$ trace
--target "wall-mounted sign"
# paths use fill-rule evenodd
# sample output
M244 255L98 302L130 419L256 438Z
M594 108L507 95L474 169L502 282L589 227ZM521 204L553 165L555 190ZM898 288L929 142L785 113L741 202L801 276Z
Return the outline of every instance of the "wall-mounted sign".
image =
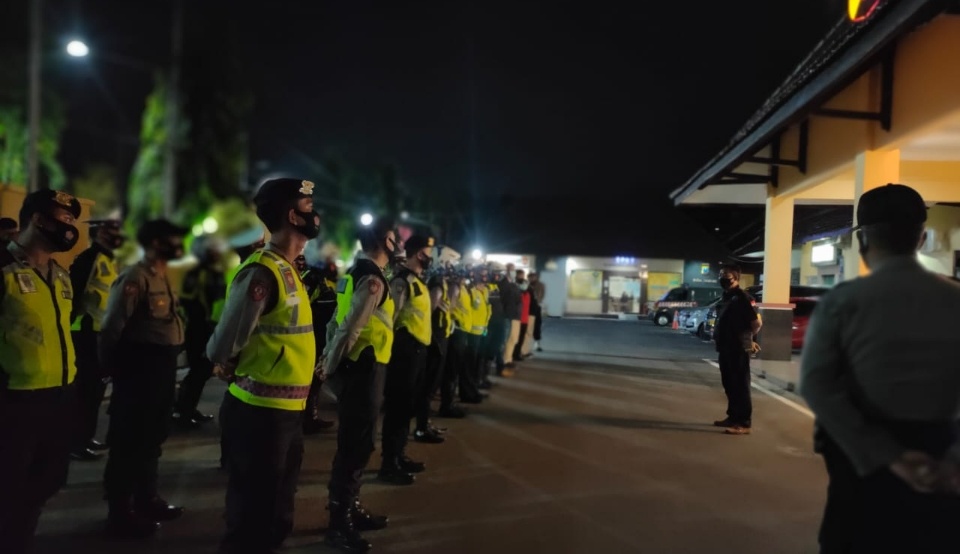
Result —
M861 22L871 17L881 0L848 0L848 16L851 21L856 22Z
M718 264L714 264L697 261L686 261L684 267L683 282L693 287L701 287L720 288L717 279L720 269Z
M835 246L831 244L822 244L820 245L816 245L812 247L811 262L814 264L825 264L836 263L837 259L837 251Z

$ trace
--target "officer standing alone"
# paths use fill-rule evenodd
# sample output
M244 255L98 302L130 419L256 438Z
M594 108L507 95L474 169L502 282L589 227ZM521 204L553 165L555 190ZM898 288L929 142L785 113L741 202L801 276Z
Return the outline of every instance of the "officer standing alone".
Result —
M99 336L111 287L118 276L114 251L123 245L126 238L122 235L120 220L98 220L88 222L93 241L90 247L78 255L70 267L71 283L77 294L73 304L71 333L76 353L78 400L78 434L71 456L75 460L94 460L100 458L99 452L107 447L95 439L100 410L106 387L104 376L97 351Z
M109 510L108 533L123 538L144 538L153 534L162 522L182 516L183 508L170 505L158 493L158 466L163 444L167 438L175 394L177 359L184 342L184 323L178 313L177 297L171 289L167 275L168 262L183 257L183 237L189 231L163 219L145 222L137 232L137 240L144 250L144 259L121 272L111 289L99 342L99 357L114 385L109 409L110 423L107 439L110 448L104 476L104 483Z
M753 340L762 327L754 299L739 287L741 272L740 267L733 265L723 265L720 271L719 282L724 291L722 298L717 308L717 321L714 335L719 358L719 363L723 387L728 400L727 416L724 420L715 421L713 425L725 428L725 434L744 435L751 434L752 416L750 357L760 350Z
M362 250L352 267L337 285L338 303L337 315L328 325L328 343L320 363L328 376L328 385L338 396L338 421L337 450L333 461L329 490L330 524L325 538L328 543L347 552L366 552L371 546L358 531L383 529L388 523L386 516L374 516L365 509L359 497L363 472L375 447L376 427L383 398L385 370L391 358L394 330L395 305L383 270L402 256L392 221L379 219L360 230L359 237Z
M230 383L221 407L222 429L226 445L225 463L229 478L226 500L226 533L219 548L222 553L263 553L279 547L293 529L294 500L303 454L302 418L310 388L316 357L309 297L293 262L309 240L319 235L320 218L313 208L313 182L280 177L263 183L254 198L257 214L272 234L267 247L247 257L230 288L223 314L206 349L218 375Z
M411 460L406 453L411 421L415 414L416 393L424 378L427 350L432 340L432 327L431 314L437 302L433 300L422 277L432 261L433 238L415 234L405 243L406 259L404 265L391 280L390 286L396 312L395 332L391 358L386 371L384 398L384 414L382 434L382 463L378 476L381 481L399 485L408 485L414 482L413 474L424 471L425 467L423 463Z
M916 260L927 218L926 203L916 191L904 185L887 185L864 193L857 207L857 239L863 260L870 269L870 275L839 284L818 302L807 332L800 374L800 392L817 418L816 445L825 462L829 480L826 505L819 536L822 553L951 553L958 552L957 523L960 519L960 438L958 420L960 405L960 347L955 322L960 309L960 287L946 277L929 272ZM912 324L923 319L929 324Z
M42 190L26 195L20 213L22 234L0 252L1 279L0 284L0 546L6 554L22 554L30 551L43 504L63 486L66 481L76 408L74 381L76 372L73 346L69 333L73 292L68 272L50 257L52 253L69 251L77 242L80 234L74 224L82 210L76 198L60 191Z

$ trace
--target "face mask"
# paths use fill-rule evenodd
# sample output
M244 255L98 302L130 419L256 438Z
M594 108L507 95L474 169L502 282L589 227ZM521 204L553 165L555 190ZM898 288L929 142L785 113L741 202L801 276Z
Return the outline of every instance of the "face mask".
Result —
M433 259L429 257L426 258L418 256L418 260L424 272L429 270L433 261Z
M528 290L529 283L525 282L523 282L519 284L519 287L521 291L525 291Z
M108 236L104 241L110 249L116 250L122 247L125 242L125 238L120 236Z
M157 254L160 259L167 261L181 258L184 254L183 246L182 242L174 242L168 239L166 240L160 241L156 249Z
M294 229L295 229L309 239L313 239L317 237L320 231L319 223L319 214L315 211L303 212L294 208L293 212L307 222L303 225L293 225Z
M717 281L724 290L728 290L732 287L733 281L732 279L728 278L721 278Z
M37 227L40 232L54 247L55 251L64 252L71 250L75 246L79 239L79 230L74 226L50 217L44 217L47 221L43 227Z

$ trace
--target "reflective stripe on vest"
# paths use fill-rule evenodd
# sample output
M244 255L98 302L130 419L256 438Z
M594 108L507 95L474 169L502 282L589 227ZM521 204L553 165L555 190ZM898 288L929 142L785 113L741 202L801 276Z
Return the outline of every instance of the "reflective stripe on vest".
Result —
M389 291L385 291L385 300L377 307L372 316L362 330L356 342L347 355L348 360L356 361L365 348L371 347L374 349L375 358L378 363L387 364L390 360L394 335L393 322L395 305ZM342 324L349 311L354 292L354 274L357 270L356 266L343 277L337 287L338 303L338 310L336 316L338 324ZM373 279L381 278L375 273L363 273L361 277L368 275ZM358 264L365 262L375 266L370 260L359 260ZM365 268L367 272L372 272L372 268ZM383 273L377 268L377 272Z
M248 342L240 352L239 362L235 372L237 380L228 387L232 395L244 402L256 406L295 411L304 410L313 376L316 346L313 334L312 315L306 290L292 265L273 252L262 250L251 255L240 267L258 263L269 269L274 276L279 292L277 304L271 311L261 316L255 329Z
M71 331L81 331L83 324L83 319L88 316L91 320L91 330L99 333L106 311L107 303L111 286L116 281L118 274L115 261L102 252L98 252L95 258L92 269L87 281L86 287L78 300L80 308L77 316L72 323Z
M13 390L35 390L63 386L73 382L76 373L73 341L69 334L73 294L69 274L58 265L54 265L52 287L32 268L15 260L3 267L2 272L5 291L0 300L0 364L9 380L5 388Z
M429 345L431 341L432 323L429 316L431 307L430 296L425 283L411 272L406 276L407 288L407 297L397 317L396 329L406 328L411 335L419 342L424 345Z

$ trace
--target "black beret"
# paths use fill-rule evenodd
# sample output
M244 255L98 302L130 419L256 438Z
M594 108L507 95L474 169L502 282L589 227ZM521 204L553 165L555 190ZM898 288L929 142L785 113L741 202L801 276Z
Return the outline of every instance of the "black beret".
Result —
M33 192L26 196L21 207L20 216L21 222L36 213L41 213L52 216L54 208L61 208L70 212L75 218L79 218L81 211L81 206L78 200L67 192L46 189Z
M278 178L265 181L259 188L253 200L257 207L270 207L284 203L294 202L303 198L312 198L314 186L312 182L300 179L288 178Z
M908 225L918 225L927 221L927 209L923 199L918 192L907 186L899 184L888 184L885 186L870 190L862 195L857 207L857 227L881 224Z
M185 227L180 227L165 219L158 219L148 221L141 225L136 237L139 244L145 247L149 246L155 240L170 237L183 237L189 233L189 229Z
M421 250L428 247L434 247L435 241L433 237L422 235L413 235L403 244L408 257L411 257Z

